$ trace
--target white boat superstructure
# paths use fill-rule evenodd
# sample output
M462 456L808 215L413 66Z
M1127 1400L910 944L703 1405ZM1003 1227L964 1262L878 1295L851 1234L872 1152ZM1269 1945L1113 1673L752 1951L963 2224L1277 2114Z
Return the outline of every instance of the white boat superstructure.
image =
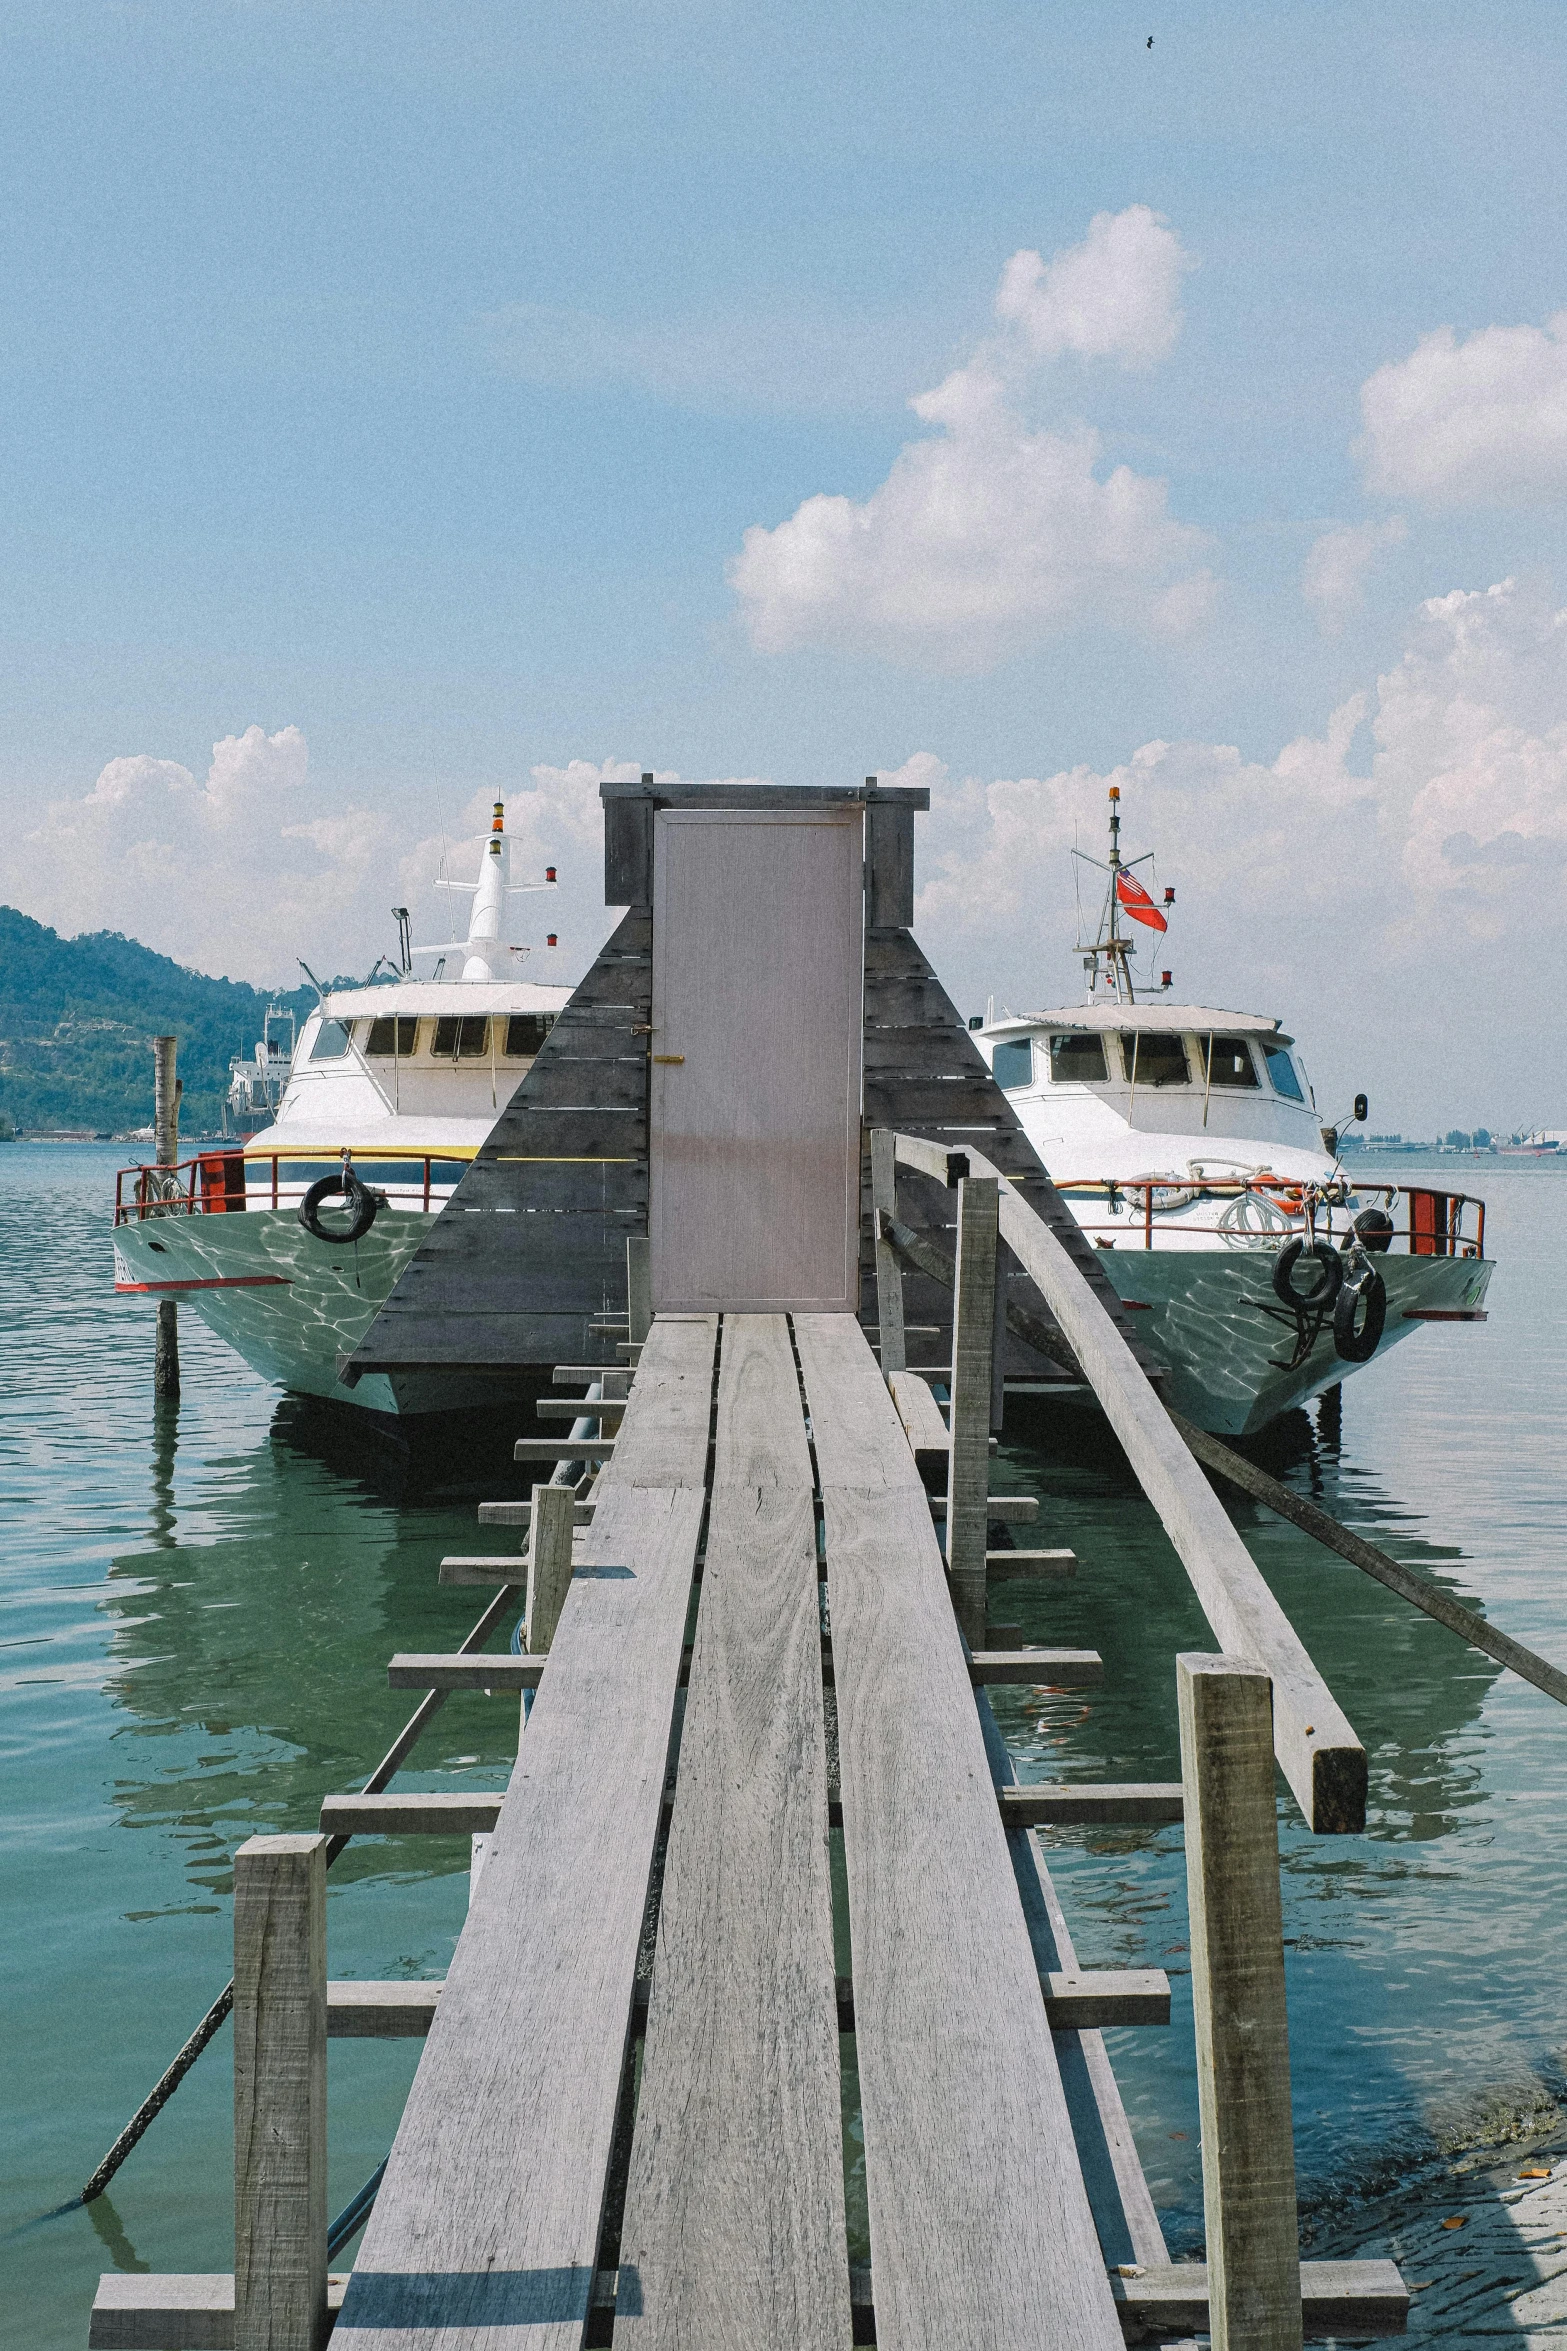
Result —
M263 1031L250 1056L236 1056L229 1062L230 1081L224 1104L224 1134L243 1138L270 1124L279 1110L291 1069L296 1039L296 1016L285 1004L268 1003L263 1020Z
M177 1184L135 1169L122 1173L115 1208L116 1289L125 1294L182 1295L256 1370L287 1389L385 1412L429 1411L465 1404L474 1385L459 1375L420 1375L398 1385L376 1374L348 1389L337 1379L339 1360L351 1352L525 1075L571 990L522 976L529 949L508 940L508 902L523 891L553 887L554 867L538 882L512 883L503 804L497 801L476 882L458 885L473 897L466 939L403 950L404 969L387 980L325 991L299 1034L274 1118L235 1150L205 1152L179 1171ZM435 958L435 976L417 979L408 966L422 955Z
M1215 1432L1246 1433L1325 1389L1426 1321L1479 1321L1492 1266L1484 1259L1484 1205L1459 1193L1354 1184L1339 1161L1337 1128L1323 1121L1297 1043L1272 1016L1170 1002L1167 970L1152 990L1137 980L1124 917L1163 937L1173 889L1159 906L1119 855L1119 793L1112 787L1108 885L1097 937L1081 945L1090 988L1088 1004L975 1021L976 1042L1080 1226L1100 1250L1123 1305L1149 1314L1148 1339L1171 1366L1171 1402Z

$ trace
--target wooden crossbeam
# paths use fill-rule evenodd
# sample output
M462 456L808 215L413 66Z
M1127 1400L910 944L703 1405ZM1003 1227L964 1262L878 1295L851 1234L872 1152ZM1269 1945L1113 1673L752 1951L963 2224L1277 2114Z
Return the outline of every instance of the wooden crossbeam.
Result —
M613 1457L616 1439L573 1435L568 1432L561 1437L520 1438L515 1441L512 1457L519 1462L575 1460L607 1461Z
M340 1979L327 1982L327 2037L412 2038L428 2035L443 1987L442 1981Z
M1000 1790L1000 1805L1004 1822L1010 1829L1050 1825L1171 1824L1184 1820L1184 1792L1181 1782L1169 1783L1046 1784L1034 1783Z
M482 1503L477 1508L478 1524L526 1528L531 1524L532 1502L507 1500ZM578 1528L592 1525L594 1506L593 1502L577 1501L573 1504L575 1524Z
M1037 1519L1040 1503L1035 1496L1004 1496L991 1493L987 1499L987 1521L999 1523L1029 1522ZM930 1495L926 1497L933 1517L945 1520L947 1513L947 1499L945 1495Z
M1075 1553L1069 1548L1035 1549L991 1550L986 1552L986 1571L989 1584L1022 1578L1063 1579L1075 1577L1077 1562Z
M539 1398L535 1406L536 1416L541 1419L562 1419L574 1421L579 1418L613 1419L618 1423L626 1408L625 1399L597 1398Z
M1098 1652L1082 1649L1040 1649L973 1651L969 1660L970 1679L976 1684L1045 1684L1060 1688L1095 1686L1103 1681L1103 1660Z
M1157 1970L1054 1971L1048 1971L1040 1978L1047 2017L1053 2029L1099 2029L1123 2025L1168 2025L1170 2018L1170 1989L1167 1975Z
M231 2273L172 2275L112 2272L101 2277L88 2333L89 2351L233 2351L233 2281ZM1386 2260L1306 2261L1300 2265L1303 2325L1306 2338L1383 2339L1405 2332L1411 2300L1394 2263ZM1174 2264L1141 2268L1133 2264L1111 2273L1108 2283L1127 2340L1137 2342L1208 2330L1208 2278L1205 2264ZM857 2330L874 2319L873 2274L867 2266L849 2270L849 2294ZM593 2311L614 2310L620 2285L618 2270L597 2271L588 2297ZM342 2307L347 2275L332 2275L328 2281L328 2314L334 2318Z
M335 1836L431 1834L467 1835L492 1833L496 1825L503 1799L500 1793L461 1791L327 1795L321 1803L320 1828Z
M401 1689L486 1690L516 1692L540 1687L546 1661L543 1657L452 1653L397 1653L388 1663L388 1687Z

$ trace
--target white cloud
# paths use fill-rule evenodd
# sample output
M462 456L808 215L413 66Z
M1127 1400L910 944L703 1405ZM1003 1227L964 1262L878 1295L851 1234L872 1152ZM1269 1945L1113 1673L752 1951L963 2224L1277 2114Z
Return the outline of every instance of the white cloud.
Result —
M1307 602L1315 606L1324 632L1333 636L1341 632L1346 621L1364 602L1364 576L1379 555L1408 536L1404 518L1395 515L1383 521L1336 527L1318 536L1309 551L1303 568L1302 592Z
M1369 487L1382 495L1417 498L1434 506L1498 503L1567 494L1567 310L1549 319L1545 328L1489 326L1460 341L1449 326L1424 336L1408 359L1383 366L1361 388L1364 437L1359 445Z
M1050 360L1066 354L1120 359L1127 365L1152 364L1172 351L1182 323L1177 302L1181 276L1194 265L1169 227L1146 205L1134 205L1119 214L1095 214L1083 244L1057 254L1048 266L1037 251L1021 250L1006 263L995 304L997 318L1017 325L1035 359Z
M729 571L754 644L766 653L811 643L856 647L946 670L981 670L1082 619L1171 633L1198 626L1211 601L1212 583L1199 564L1206 538L1169 515L1166 484L1118 464L1105 473L1101 438L1087 425L1034 430L1024 411L1030 376L1066 353L1145 364L1168 350L1179 325L1174 296L1186 258L1173 234L1144 206L1118 215L1097 215L1085 243L1045 265L1036 253L1017 253L1004 270L995 306L1001 329L941 384L910 403L932 434L904 445L886 480L864 500L817 493L777 527L751 526Z

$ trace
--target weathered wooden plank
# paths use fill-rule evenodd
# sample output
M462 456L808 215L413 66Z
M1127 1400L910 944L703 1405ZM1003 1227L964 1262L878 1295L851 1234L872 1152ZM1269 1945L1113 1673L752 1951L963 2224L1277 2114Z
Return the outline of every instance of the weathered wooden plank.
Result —
M356 2351L482 2351L579 2351L589 2303L631 2013L636 1961L667 1769L677 1679L703 1505L714 1322L656 1323L643 1355L621 1457L605 1469L586 1559L574 1579L484 1870L440 2002L344 2305ZM664 1488L636 1477L638 1412L667 1424ZM682 1439L674 1398L697 1428Z
M1045 1684L1061 1688L1096 1686L1103 1681L1103 1660L1098 1652L1084 1649L1038 1648L1009 1650L973 1650L969 1658L970 1679L977 1685L1004 1684Z
M415 1793L331 1794L322 1799L319 1828L329 1836L433 1834L469 1835L494 1831L502 1800L499 1793L463 1790Z
M646 1231L627 1236L626 1244L627 1308L628 1343L636 1346L645 1342L653 1317L650 1242Z
M235 2232L234 2342L237 2351L318 2351L327 2334L325 1838L317 1833L253 1836L234 1857L234 2028Z
M1037 1549L987 1550L986 1559L987 1578L991 1584L1018 1579L1068 1579L1076 1575L1076 1554L1070 1548Z
M532 1487L533 1515L530 1531L525 1616L527 1651L538 1656L550 1649L572 1578L574 1537L573 1496L571 1488L552 1484Z
M89 2325L89 2351L234 2351L234 2279L232 2273L159 2274L115 2272L101 2275ZM346 2274L327 2277L327 2311L332 2318L341 2310L347 2282Z
M685 1710L621 2252L638 2283L617 2314L616 2336L647 2350L698 2343L847 2349L851 2336L843 2192L839 2058L826 1830L827 1806L813 1483L788 1328L782 1316L729 1316L723 1325L715 1457L702 1590Z
M428 2034L443 1987L441 1981L339 1979L327 1983L327 2033L329 2038L418 2038Z
M622 1401L594 1397L590 1398L539 1398L535 1405L536 1416L542 1419L561 1419L574 1421L579 1418L597 1418L601 1423L618 1424L624 1409Z
M540 1688L546 1660L535 1655L436 1653L395 1653L388 1665L388 1687L398 1689L487 1690L513 1692Z
M652 893L654 804L650 796L639 793L635 795L615 795L604 800L605 904L641 908L651 906ZM643 777L644 784L652 783L652 777Z
M951 1442L948 1428L926 1380L908 1371L892 1371L888 1384L916 1461L938 1460L944 1465L948 1460Z
M1302 2340L1298 2277L1299 2250L1269 1685L1266 1673L1241 1658L1184 1654L1176 1662L1186 1821L1188 1903L1213 2351L1296 2351Z
M1299 2265L1300 2306L1305 2337L1356 2342L1404 2333L1411 2300L1395 2264L1387 2260L1307 2261ZM1210 2332L1209 2265L1180 2263L1111 2277L1111 2290L1133 2340L1162 2340L1178 2332Z
M1364 1824L1367 1769L1364 1750L1163 1407L1095 1297L1079 1280L1057 1238L1010 1188L1000 1198L1001 1233L1044 1294L1075 1350L1143 1488L1180 1557L1213 1632L1226 1651L1254 1659L1273 1680L1275 1755L1311 1827L1323 1833L1358 1831ZM940 1164L935 1147L902 1136L898 1153L934 1176Z
M1157 1970L1047 1970L1040 1977L1048 2020L1053 2029L1094 2029L1145 2024L1168 2025L1170 2018L1170 1993L1167 1975Z
M568 1431L557 1437L516 1439L513 1450L514 1459L520 1462L572 1460L608 1461L615 1451L615 1439L610 1437L578 1436Z
M883 1375L889 1378L905 1369L906 1356L901 1268L889 1243L882 1237L881 1216L896 1219L896 1180L894 1139L889 1129L879 1128L870 1132L871 1228L874 1237L874 1268L879 1326L879 1359Z
M1004 1788L1000 1793L1001 1813L1008 1828L1028 1828L1046 1825L1094 1825L1120 1823L1177 1824L1184 1820L1184 1792L1181 1782L1171 1783L1030 1783Z
M1027 2344L1035 2351L1098 2351L1121 2341L1071 2136L1056 2059L927 1503L890 1397L857 1327L840 1317L798 1316L795 1325L823 1492L858 2044L878 2340L891 2351Z
M527 1528L531 1519L531 1503L507 1500L478 1504L477 1515L480 1525L510 1526ZM574 1505L574 1524L579 1528L591 1525L594 1507L591 1502L578 1501Z
M960 1183L950 1421L951 1432L945 1548L954 1606L965 1637L974 1650L984 1647L986 1615L986 1539L997 1266L998 1185L994 1179L966 1178Z
M991 1492L986 1501L986 1521L1001 1524L1031 1522L1038 1518L1039 1504L1036 1497L999 1495ZM927 1499L933 1518L945 1519L947 1511L947 1498L943 1495L929 1495Z
M866 927L905 926L912 923L914 903L914 834L912 806L877 800L867 806L865 871Z

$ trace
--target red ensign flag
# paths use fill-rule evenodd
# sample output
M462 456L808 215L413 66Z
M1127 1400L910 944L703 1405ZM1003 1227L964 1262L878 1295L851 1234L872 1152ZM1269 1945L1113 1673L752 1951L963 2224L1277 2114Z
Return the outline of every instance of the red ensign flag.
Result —
M1167 931L1167 920L1143 887L1132 875L1122 871L1116 874L1116 894L1120 905L1133 920L1160 932Z

